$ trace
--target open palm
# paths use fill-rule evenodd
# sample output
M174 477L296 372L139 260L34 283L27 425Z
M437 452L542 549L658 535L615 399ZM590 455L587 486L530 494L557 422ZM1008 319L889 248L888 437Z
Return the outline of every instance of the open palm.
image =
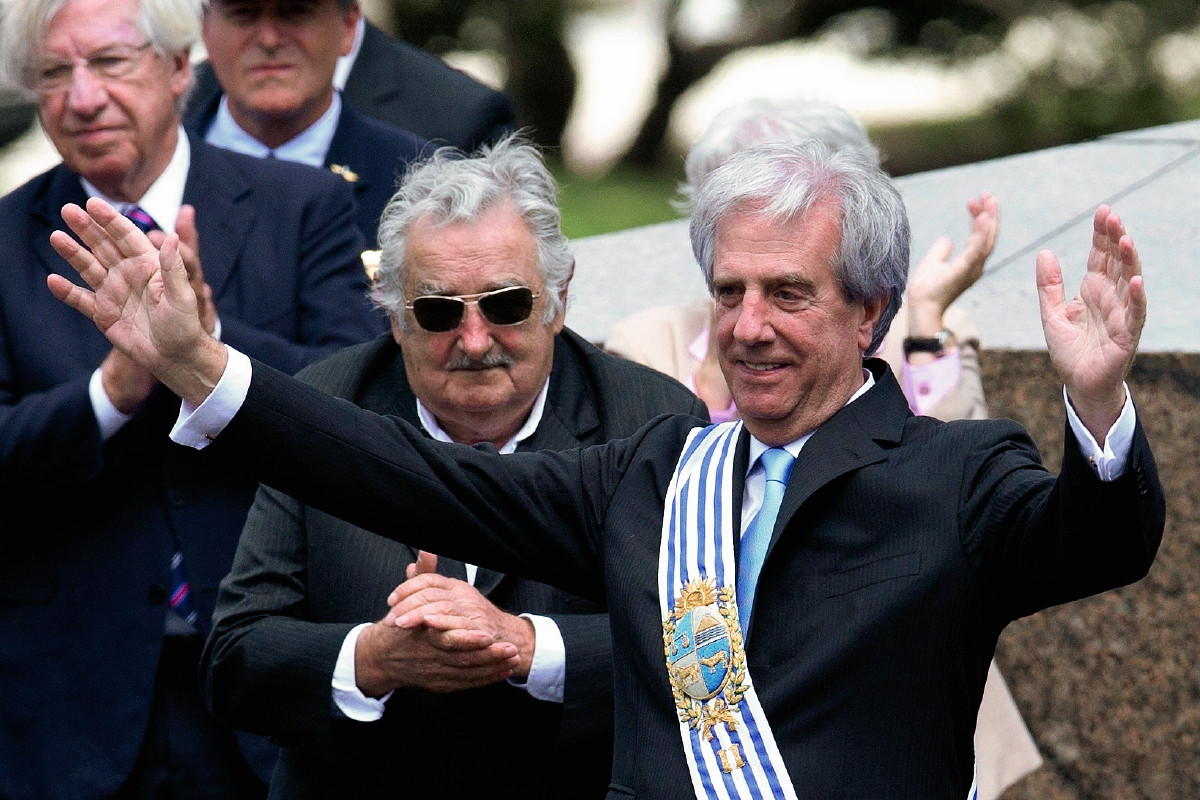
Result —
M1119 414L1125 398L1123 383L1132 363L1146 315L1146 299L1137 252L1119 217L1106 206L1101 205L1094 218L1092 247L1089 253L1086 272L1077 296L1068 302L1065 298L1061 269L1056 258L1045 250L1037 258L1037 278L1043 327L1051 360L1067 387L1068 395L1084 423L1092 430L1094 421L1105 432Z
M64 232L56 231L51 236L51 245L74 267L93 291L88 291L55 274L48 277L48 285L54 295L91 319L114 346L139 364L157 374L164 371L202 337L195 298L179 253L178 236L167 236L160 251L135 226L104 201L92 197L85 210L72 204L63 207L63 219L88 247L84 248Z

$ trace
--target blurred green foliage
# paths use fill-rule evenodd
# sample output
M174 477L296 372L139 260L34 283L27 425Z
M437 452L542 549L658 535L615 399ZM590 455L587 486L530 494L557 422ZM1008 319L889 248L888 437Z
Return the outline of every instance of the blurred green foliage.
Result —
M670 203L680 198L678 187L683 178L682 170L676 175L618 167L601 176L584 177L571 172L560 162L552 161L550 166L559 184L559 203L562 213L562 230L572 239L678 219L682 215Z

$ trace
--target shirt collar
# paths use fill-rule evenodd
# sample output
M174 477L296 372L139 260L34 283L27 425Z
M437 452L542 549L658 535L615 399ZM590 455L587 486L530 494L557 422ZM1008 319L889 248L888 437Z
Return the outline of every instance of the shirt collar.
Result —
M365 33L366 18L360 14L355 32L355 36L351 52L345 56L339 57L332 80L334 87L339 91L343 91L361 47Z
M549 378L547 378L525 423L507 443L499 449L499 453L505 455L513 453L521 442L533 435L539 425L543 415L548 394ZM416 401L418 418L426 430L433 439L443 442L452 442L451 437L442 429L433 415L424 405L418 397Z
M81 184L89 197L100 197L123 214L135 207L139 207L153 218L160 229L169 234L175 232L175 223L183 202L183 195L190 166L190 143L182 125L177 130L177 140L174 152L167 166L137 202L119 202L107 197L88 181L81 177Z
M750 441L747 475L757 466L760 457L769 447L751 434ZM803 447L820 426L816 429L812 430L782 447L794 458L798 456ZM848 405L860 397L875 385L875 380L871 371L863 367L864 382L844 405Z
M342 106L340 92L335 91L330 106L319 119L299 134L273 150L264 145L241 127L234 119L228 108L228 98L224 94L221 98L218 109L205 135L205 141L210 144L257 158L265 158L272 155L278 159L305 164L316 167L322 167L336 130Z

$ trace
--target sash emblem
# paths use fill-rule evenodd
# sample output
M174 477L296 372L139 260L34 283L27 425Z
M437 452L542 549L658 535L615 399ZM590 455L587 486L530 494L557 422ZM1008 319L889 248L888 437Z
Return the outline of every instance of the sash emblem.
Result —
M664 639L669 677L680 720L700 732L705 740L713 740L713 727L724 724L729 732L736 730L738 723L731 709L739 703L746 690L746 670L742 636L737 620L734 590L730 587L718 587L711 577L686 583L675 602L674 609L664 622ZM731 763L740 766L738 758Z

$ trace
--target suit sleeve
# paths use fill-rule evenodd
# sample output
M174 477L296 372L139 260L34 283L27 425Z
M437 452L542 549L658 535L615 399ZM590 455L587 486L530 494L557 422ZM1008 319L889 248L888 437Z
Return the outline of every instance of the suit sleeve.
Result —
M1061 474L1055 479L1042 468L1033 444L1014 422L1002 421L990 429L1006 433L969 457L962 488L961 517L964 551L988 588L988 601L999 625L1042 609L1135 582L1147 574L1159 547L1165 523L1165 500L1154 459L1139 420L1125 473L1114 481L1102 483L1084 459L1069 426L1066 430Z
M275 325L268 329L252 326L235 317L221 316L223 341L287 374L294 374L304 367L347 346L369 340L379 334L383 326L382 313L370 307L361 259L363 243L355 221L355 208L352 193L338 180L333 191L311 191L302 210L299 230L294 234L300 242L294 321L286 335Z
M403 420L383 417L330 397L257 364L245 404L214 445L263 481L311 506L377 534L456 559L529 578L597 602L604 602L604 584L600 534L607 508L643 438L657 431L696 424L690 417L662 417L648 424L635 437L584 450L511 454L501 457L490 447L473 448L429 441Z
M608 614L566 614L562 615L549 615L557 625L562 636L566 653L566 675L559 737L567 741L603 734L610 736L613 726L613 676L611 632Z
M43 391L23 392L21 378L11 355L13 345L8 338L5 325L0 324L0 466L6 482L52 477L57 481L84 481L100 473L103 461L100 433L88 394L89 370L70 380Z
M313 623L307 604L306 528L302 506L290 497L263 486L258 493L248 517L230 572L221 583L212 631L207 642L201 664L202 683L210 709L219 718L238 728L270 737L288 746L329 761L335 758L333 723L335 713L331 690L332 674L340 648L353 623Z

